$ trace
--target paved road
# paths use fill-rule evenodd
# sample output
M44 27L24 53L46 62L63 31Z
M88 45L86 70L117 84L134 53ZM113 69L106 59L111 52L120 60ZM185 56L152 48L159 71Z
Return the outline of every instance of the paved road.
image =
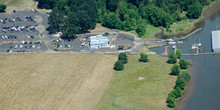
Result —
M4 33L2 31L0 34L0 36L7 36L12 35L17 36L17 39L9 39L5 40L0 38L1 48L0 47L0 52L4 52L8 50L11 46L14 48L15 45L20 45L21 41L34 42L40 41L44 41L45 43L42 42L39 48L24 48L30 46L23 46L25 47L20 49L26 50L29 49L31 53L32 52L37 52L41 49L43 51L50 50L54 51L56 49L53 43L53 40L57 38L47 32L46 29L49 25L48 24L48 15L39 13L38 12L24 11L20 11L22 12L18 12L9 14L0 14L0 20L3 19L7 18L6 22L5 24L1 23L0 24L0 29L2 30L3 27L20 26L35 26L37 30L38 31L25 31L21 32L17 31ZM121 45L126 44L132 46L130 47L134 47L134 51L140 50L144 45L144 44L153 45L163 44L164 43L158 40L140 39L136 36L135 35L123 32L116 32L113 34L118 34L121 40L117 40L112 42L113 45ZM93 34L90 33L86 34L81 34L77 35L78 37L72 41L65 41L59 42L59 45L69 45L72 47L68 49L58 49L59 52L78 52L85 51L90 52L91 50L92 49L80 47L82 46L81 45L80 38L83 36L87 37L96 35L98 34ZM103 48L105 49L95 49L96 52L117 52L117 49L109 49ZM15 19L18 17L24 20L24 21L9 22L9 19ZM34 19L33 23L24 18L28 17L26 16L34 18L32 19ZM33 36L34 36L34 39L27 38L26 35ZM11 45L8 43L12 41L14 42L18 42L17 44L13 44ZM13 51L17 51L18 49L10 49ZM8 42L6 43L3 42Z

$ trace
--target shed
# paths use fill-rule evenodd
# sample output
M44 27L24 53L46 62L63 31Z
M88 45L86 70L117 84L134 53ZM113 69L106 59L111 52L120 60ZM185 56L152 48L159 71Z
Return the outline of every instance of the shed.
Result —
M215 30L217 31L212 31L212 51L215 52L220 52L220 30Z

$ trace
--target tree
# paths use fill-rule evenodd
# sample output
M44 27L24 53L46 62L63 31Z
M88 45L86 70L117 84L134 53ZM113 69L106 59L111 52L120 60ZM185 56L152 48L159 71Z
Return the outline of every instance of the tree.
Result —
M175 98L174 94L169 94L167 100L165 101L169 104L167 106L172 108L175 107Z
M181 57L182 51L179 49L177 49L176 54L177 58L180 59Z
M57 1L55 0L38 0L38 6L36 7L43 9L43 8L48 9L53 9L55 6Z
M187 14L186 14L188 18L192 19L196 19L200 17L202 12L202 8L203 8L201 4L198 2L195 3L190 5L189 5Z
M141 56L139 60L141 62L148 62L148 56L146 54L142 53L139 55Z
M186 81L180 77L178 76L176 81L175 84L176 82L175 88L179 87L181 90L184 90L186 83Z
M109 11L115 12L115 10L116 10L118 6L119 0L106 0L106 9L111 10Z
M118 59L119 61L120 59L123 63L124 64L128 62L127 56L126 53L120 53Z
M102 25L110 28L117 29L121 29L121 25L122 25L121 21L115 13L112 12L104 15Z
M191 75L187 70L182 72L181 73L180 77L185 80L188 81L191 79Z
M140 37L144 36L144 35L146 32L146 26L144 24L140 24L139 26L138 24L136 31L138 35L138 37Z
M137 29L137 26L136 19L132 18L131 20L129 17L129 19L123 22L122 24L123 30L128 31Z
M178 65L176 65L174 64L171 70L171 75L179 75L180 70L179 69Z
M186 60L182 59L180 59L179 64L181 69L187 69L188 68L188 64L189 64Z
M7 6L5 4L1 4L0 7L0 12L4 12L6 10Z
M182 93L181 89L178 87L177 87L173 90L177 91L175 92L177 97L181 97Z
M169 56L169 58L167 62L168 63L173 64L177 62L177 59L175 53L172 51L171 51L168 56Z
M123 70L124 69L124 65L122 60L118 60L114 65L114 70L119 71Z

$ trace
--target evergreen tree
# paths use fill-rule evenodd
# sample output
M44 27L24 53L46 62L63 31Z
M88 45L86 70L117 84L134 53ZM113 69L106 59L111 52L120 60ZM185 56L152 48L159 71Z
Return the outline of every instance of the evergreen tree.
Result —
M169 56L169 58L167 62L168 63L173 64L177 62L177 59L175 53L172 51L171 51L168 56Z
M5 4L1 4L0 7L0 12L4 12L6 10L7 6Z
M114 66L114 70L119 71L123 70L124 69L124 65L122 60L118 60L115 64Z
M118 59L119 61L120 59L123 63L124 64L128 62L127 56L126 53L120 53Z
M141 62L148 62L148 56L146 54L142 53L139 55L141 56L139 60Z
M179 75L180 70L179 69L178 65L176 65L174 64L171 70L171 75Z
M188 67L188 62L186 60L182 59L180 59L179 64L181 69L187 69Z
M177 49L176 54L177 58L180 59L181 57L182 51L179 49Z
M175 84L176 82L175 88L179 87L181 90L184 90L186 83L186 81L178 76L176 81Z

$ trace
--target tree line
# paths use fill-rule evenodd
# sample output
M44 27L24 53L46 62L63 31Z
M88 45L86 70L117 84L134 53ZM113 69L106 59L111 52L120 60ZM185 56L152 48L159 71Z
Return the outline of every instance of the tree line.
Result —
M174 90L171 91L168 95L166 102L168 107L174 108L176 104L176 101L178 97L181 97L182 93L182 89L183 91L185 87L188 80L189 81L191 78L191 74L185 69L187 69L189 64L187 60L181 59L181 50L177 50L175 54L173 51L169 53L169 60L168 58L167 63L174 64L171 70L171 71L170 75L174 75L177 76L177 81L176 79ZM176 64L178 61L179 65ZM178 58L179 60L179 61L177 60ZM181 69L183 70L180 70Z
M123 30L127 31L134 30L137 32L140 37L143 36L146 31L146 24L151 24L155 26L162 26L166 28L169 28L173 22L179 21L186 18L192 19L196 19L200 17L204 6L209 4L212 0L38 0L38 8L52 9L53 10L50 16L49 21L50 26L48 29L49 31L54 32L62 31L65 37L73 37L77 34L86 32L91 29L94 29L96 23L100 23L104 26L109 28Z

